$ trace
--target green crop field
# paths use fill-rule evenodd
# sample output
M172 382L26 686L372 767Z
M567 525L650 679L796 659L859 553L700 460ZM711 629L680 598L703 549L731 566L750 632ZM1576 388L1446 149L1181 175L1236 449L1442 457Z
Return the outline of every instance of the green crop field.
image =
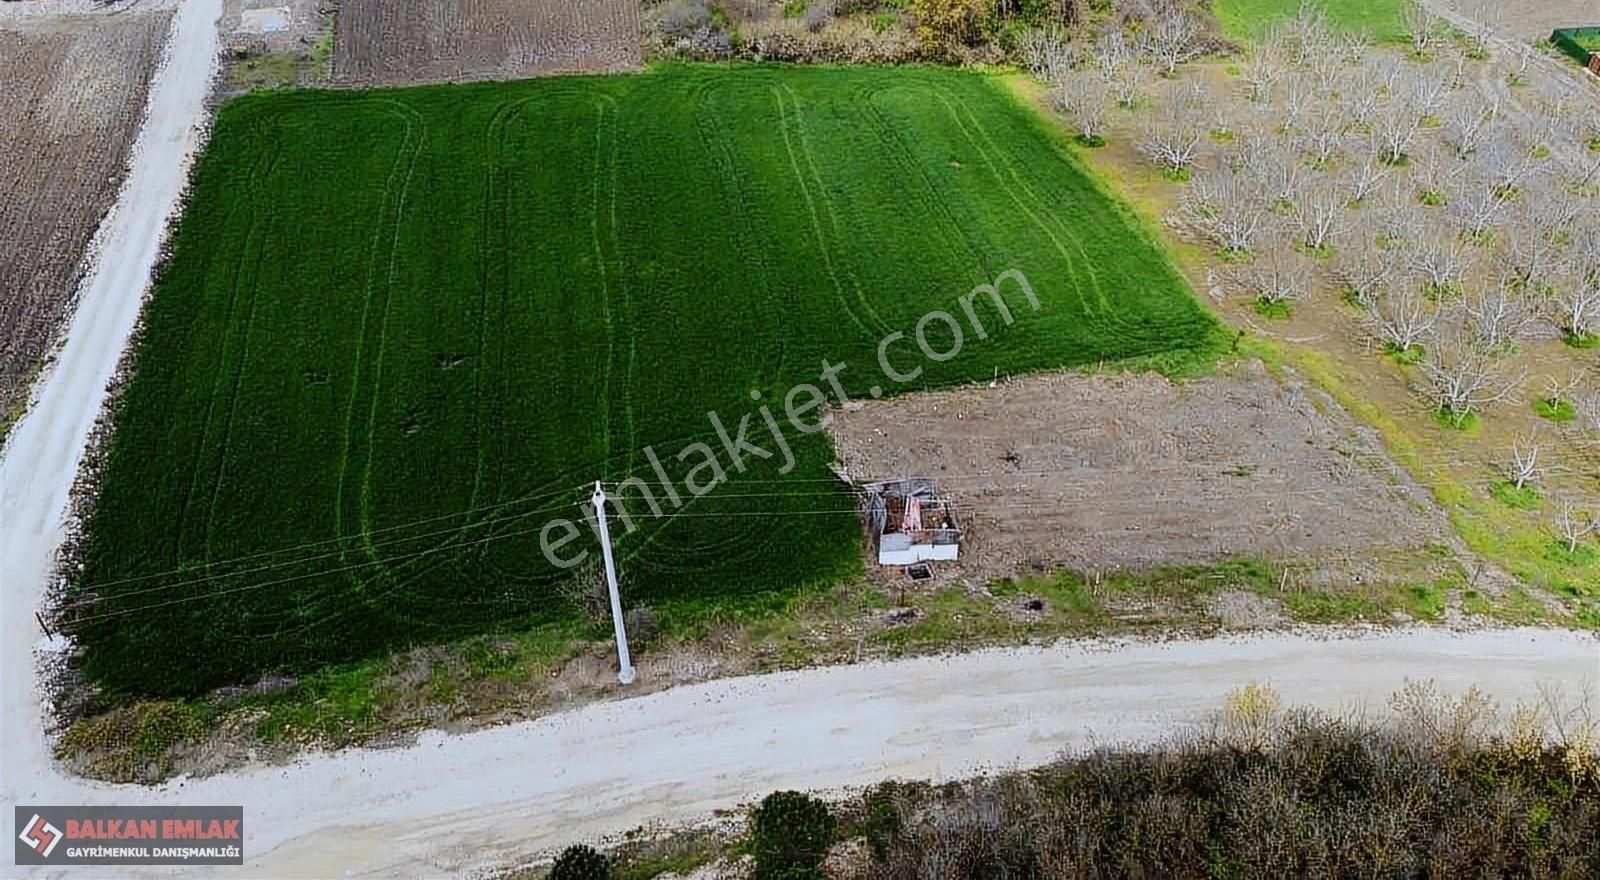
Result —
M651 519L637 490L628 503L638 529L617 541L629 600L666 608L758 608L861 568L852 495L831 478L826 435L787 432L797 464L786 473L758 413L749 435L775 455L737 471L706 415L733 426L800 383L817 383L826 357L848 396L988 379L1002 373L1139 358L1165 369L1206 362L1220 331L1137 221L1098 189L1053 128L987 76L946 70L664 67L641 75L376 91L295 91L251 95L224 105L150 305L69 594L77 599L83 670L111 696L196 694L218 685L576 615L558 588L572 577L540 554L540 531L550 517L574 517L593 480L655 479L646 446L679 488L681 505ZM912 334L919 318L1014 268L1038 291L1038 310L1008 288L1017 321L1007 328L992 307L979 313L990 332L947 361L927 360L908 337L893 348L899 369L925 368L913 383L889 386L877 365L877 341L894 330ZM728 483L697 499L681 487L705 459L676 457L693 440L714 446ZM946 350L954 335L934 324L926 338ZM562 553L598 546L586 529Z
M1400 12L1400 0L1327 0L1319 4L1331 23L1347 30L1364 32L1377 41L1389 41L1403 39L1405 32ZM1247 40L1259 34L1262 28L1271 22L1293 17L1301 7L1303 0L1216 0L1213 9L1228 36L1241 40Z

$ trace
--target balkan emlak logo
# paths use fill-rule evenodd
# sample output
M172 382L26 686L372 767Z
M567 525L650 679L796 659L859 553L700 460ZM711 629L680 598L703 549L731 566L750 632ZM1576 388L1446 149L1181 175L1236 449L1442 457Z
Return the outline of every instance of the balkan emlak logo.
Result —
M80 806L16 806L14 811L16 832L15 865L238 865L243 863L243 811L241 806L136 807Z

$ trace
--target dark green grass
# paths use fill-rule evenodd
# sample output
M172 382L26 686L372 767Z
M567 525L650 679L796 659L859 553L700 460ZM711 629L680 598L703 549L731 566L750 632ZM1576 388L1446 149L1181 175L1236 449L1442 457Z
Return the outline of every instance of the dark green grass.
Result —
M617 545L630 602L758 607L860 569L859 535L849 494L828 481L832 450L823 435L787 432L799 464L785 476L773 461L736 473L705 417L713 409L730 425L800 382L817 382L823 359L848 365L839 378L851 396L988 379L1001 373L1129 360L1174 371L1202 363L1217 350L1217 327L1131 215L1102 194L1053 129L983 76L935 69L811 69L670 67L627 78L577 78L375 92L282 92L247 96L224 106L149 310L72 593L99 597L78 629L86 674L111 694L190 694L274 671L300 671L397 649L573 617L555 588L568 575L542 560L537 532L552 515L574 517L591 480L654 479L641 450L653 446L687 501L670 519L646 519ZM876 368L876 341L938 308L1009 268L1024 272L1044 304L1031 313L1019 293L1014 327L985 312L991 334L942 364L924 360L909 342L895 349L901 368L924 367L917 383L893 387ZM731 481L713 494L689 501L675 455L696 439L714 445ZM772 448L758 415L750 436ZM596 545L587 534L564 551Z

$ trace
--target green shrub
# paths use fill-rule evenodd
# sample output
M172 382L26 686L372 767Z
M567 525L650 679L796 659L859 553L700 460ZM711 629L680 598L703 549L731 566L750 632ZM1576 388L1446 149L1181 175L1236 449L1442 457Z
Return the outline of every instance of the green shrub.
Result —
M784 791L774 793L765 798L752 816L752 846L755 862L754 877L758 880L821 880L824 876L820 868L834 837L835 819L825 802L800 792Z
M588 845L573 845L563 851L554 863L547 880L606 880L612 876L612 862L604 855Z

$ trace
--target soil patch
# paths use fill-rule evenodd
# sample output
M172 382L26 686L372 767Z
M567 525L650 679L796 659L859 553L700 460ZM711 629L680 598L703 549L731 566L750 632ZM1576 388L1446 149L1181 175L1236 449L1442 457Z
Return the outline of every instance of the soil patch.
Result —
M960 565L969 576L997 577L1064 566L1089 571L1204 562L1248 555L1281 558L1386 548L1416 548L1444 540L1447 526L1428 496L1384 456L1374 440L1330 400L1292 377L1280 384L1255 365L1239 376L1205 378L1178 386L1154 374L1040 375L979 387L919 394L864 404L835 414L831 430L842 460L854 479L932 477L960 506L968 529Z
M613 72L636 68L641 64L639 4L636 0L532 0L422 0L398 4L387 0L344 0L338 16L334 76L337 82L355 85L384 85L488 79L512 79L562 72Z

